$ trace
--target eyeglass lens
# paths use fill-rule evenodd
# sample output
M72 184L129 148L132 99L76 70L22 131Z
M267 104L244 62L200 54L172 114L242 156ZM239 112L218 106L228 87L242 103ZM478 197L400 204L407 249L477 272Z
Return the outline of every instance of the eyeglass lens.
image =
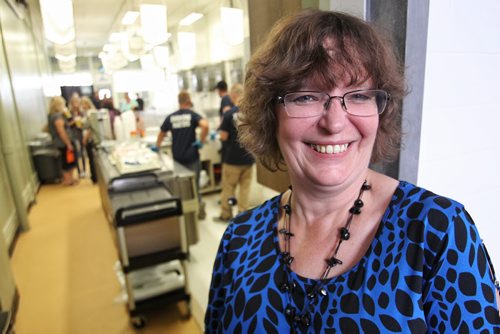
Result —
M344 96L330 96L326 93L320 92L295 92L287 94L284 99L286 112L291 117L306 117L319 116L332 105L334 99L339 99L340 104L345 111L349 114L357 116L372 116L383 112L387 103L388 97L387 92L380 90L358 90L344 94Z

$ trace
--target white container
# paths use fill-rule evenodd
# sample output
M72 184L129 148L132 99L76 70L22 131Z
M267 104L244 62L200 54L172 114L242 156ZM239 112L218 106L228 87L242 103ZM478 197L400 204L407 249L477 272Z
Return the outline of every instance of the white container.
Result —
M134 271L127 274L131 284L133 297L134 302L143 300L183 288L185 285L185 277L183 267L178 259L156 266Z

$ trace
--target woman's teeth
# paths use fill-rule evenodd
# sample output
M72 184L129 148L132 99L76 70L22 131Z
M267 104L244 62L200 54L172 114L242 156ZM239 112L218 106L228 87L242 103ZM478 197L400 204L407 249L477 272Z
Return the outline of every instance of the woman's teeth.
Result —
M336 154L341 153L346 151L348 147L348 144L336 145L322 145L310 144L311 148L320 153L329 154Z

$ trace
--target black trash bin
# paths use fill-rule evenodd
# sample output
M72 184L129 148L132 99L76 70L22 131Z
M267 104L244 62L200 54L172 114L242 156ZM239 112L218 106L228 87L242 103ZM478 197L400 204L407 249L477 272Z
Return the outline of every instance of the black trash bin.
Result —
M38 138L29 143L34 165L40 182L43 183L57 183L61 181L62 177L62 164L60 152L56 147L54 147L50 139L42 138Z
M33 152L33 157L35 168L37 172L38 177L41 183L57 183L61 181L62 175L62 164L61 160L60 151L55 148L41 148L43 149L38 149Z

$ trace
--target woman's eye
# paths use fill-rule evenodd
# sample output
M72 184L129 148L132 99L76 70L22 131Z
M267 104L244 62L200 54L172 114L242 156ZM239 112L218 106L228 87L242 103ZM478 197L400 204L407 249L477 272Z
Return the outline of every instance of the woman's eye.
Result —
M319 99L317 96L309 94L305 95L302 95L296 96L293 100L294 103L301 104L314 103L319 101Z
M364 100L369 99L369 96L361 94L356 94L352 97L355 99Z
M353 102L360 103L369 101L372 97L371 95L360 93L354 93L356 94L351 94L347 96L346 95L346 100Z

